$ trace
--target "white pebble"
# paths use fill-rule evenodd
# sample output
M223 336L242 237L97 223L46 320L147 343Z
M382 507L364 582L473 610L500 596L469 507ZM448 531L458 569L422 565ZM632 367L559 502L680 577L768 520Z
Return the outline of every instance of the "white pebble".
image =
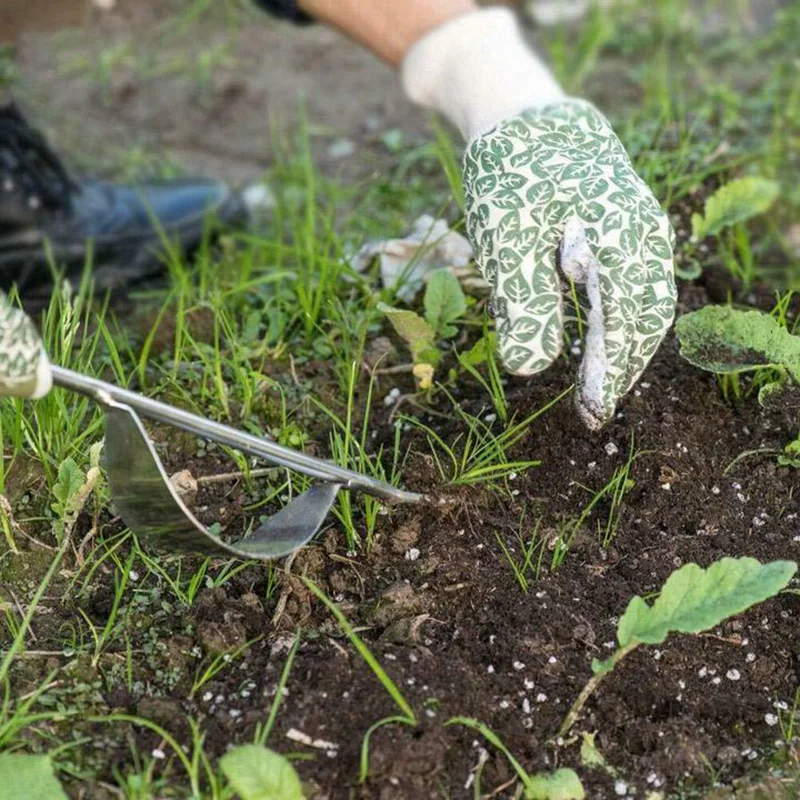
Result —
M734 681L738 681L741 677L741 673L737 669L733 668L727 671L726 676L729 680Z
M615 794L620 797L626 796L628 788L626 783L621 780L617 780L614 785Z
M420 556L420 549L412 547L406 551L405 556L405 560L413 561L417 560Z
M764 719L768 726L773 727L777 725L779 720L777 715L770 713L766 713Z

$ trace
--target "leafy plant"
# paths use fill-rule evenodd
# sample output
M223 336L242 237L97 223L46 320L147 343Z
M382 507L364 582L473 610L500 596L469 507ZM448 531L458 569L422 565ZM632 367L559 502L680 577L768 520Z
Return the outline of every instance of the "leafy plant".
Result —
M26 798L26 800L66 800L67 797L53 771L53 766L49 757L45 755L40 756L14 753L0 753L0 783L4 797Z
M759 400L764 406L791 402L786 388L800 386L800 336L794 335L773 316L756 310L743 311L723 306L706 306L698 311L683 315L676 324L676 332L679 339L681 356L694 365L717 374L736 374L749 371L773 371L776 378L768 378L759 390ZM800 437L786 446L779 459L782 466L796 466L800 460Z
M717 234L724 229L766 212L777 198L780 186L775 182L761 177L750 176L734 180L722 186L706 200L703 214L694 213L692 217L693 239L699 240L708 236Z
M461 725L479 733L505 756L520 779L526 800L583 800L586 795L580 779L572 769L565 768L559 769L552 773L545 773L530 775L508 749L499 737L487 726L478 720L464 717L455 717L447 721L446 725Z
M633 597L618 624L617 632L618 648L606 661L592 660L593 675L573 704L560 729L560 734L565 735L576 721L585 703L605 676L609 674L623 658L642 644L660 644L672 633L698 633L711 629L722 622L775 595L785 588L798 569L794 561L776 561L764 565L750 557L732 558L727 557L713 563L707 570L693 563L684 565L669 576L655 602L651 606L640 596Z
M683 316L676 322L676 330L680 343L680 355L694 365L713 373L738 373L768 367L779 367L784 369L794 381L800 382L800 336L793 335L772 316L756 310L744 311L725 306L708 306Z
M220 767L235 791L244 800L303 800L303 791L301 781L291 763L283 756L259 744L249 744L233 748L220 759Z
M411 310L395 308L382 303L378 306L386 315L396 332L408 345L412 355L414 365L413 370L419 388L424 390L431 388L434 373L442 354L437 345L438 340L450 338L456 334L458 329L452 324L466 312L466 298L457 279L447 268L434 271L430 276L423 299L424 317Z
M692 236L683 249L681 265L675 269L679 277L690 280L699 277L703 267L699 249L701 241L710 236L715 236L718 260L734 278L740 282L745 293L757 278L766 274L756 262L750 234L745 223L750 219L767 211L778 196L780 186L774 181L760 177L751 176L733 180L719 188L714 194L707 198L703 213L695 213L692 217Z

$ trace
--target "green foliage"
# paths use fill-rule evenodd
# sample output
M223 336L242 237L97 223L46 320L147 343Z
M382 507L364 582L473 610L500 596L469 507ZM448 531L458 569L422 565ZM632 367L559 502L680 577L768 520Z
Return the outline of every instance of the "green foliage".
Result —
M726 557L714 563L707 570L693 563L684 565L669 576L655 602L651 606L640 596L633 597L618 624L617 638L621 649L642 644L660 644L672 633L699 633L710 629L727 619L775 595L787 585L797 570L797 564L792 561L776 561L764 565L749 557L733 558ZM613 655L607 662L593 661L594 672L604 672L613 667L617 660Z
M220 759L221 769L238 795L244 800L303 800L303 791L301 782L293 766L281 755L263 746L256 744L237 746Z
M487 726L478 720L464 717L455 717L447 721L446 725L458 724L478 732L506 757L522 783L526 800L583 800L586 795L580 779L572 769L563 768L549 774L545 773L530 775L508 749L499 737Z
M53 772L53 767L49 757L12 753L0 753L0 795L9 798L25 798L25 800L66 800L67 797Z
M384 312L398 335L406 342L416 363L429 363L435 366L441 355L436 348L436 332L427 321L411 310L393 308L384 304L380 304L379 308Z
M444 267L431 273L424 295L424 318L412 310L394 308L382 303L377 307L386 314L396 333L408 344L414 363L414 374L420 389L431 388L434 371L441 358L441 352L437 347L437 339L454 337L458 330L453 323L466 312L466 298L456 277Z
M706 306L698 311L687 314L680 318L676 324L676 330L680 343L680 353L687 361L705 370L717 373L735 373L777 365L784 367L795 381L800 382L800 336L792 335L771 316L759 311L742 311L723 306Z
M442 337L453 337L457 332L457 328L451 324L466 312L466 299L457 278L449 269L439 269L431 274L424 297L425 319L434 330Z
M703 215L695 213L692 217L693 238L698 240L710 235L716 235L723 229L752 218L767 211L776 199L779 192L779 185L774 181L759 177L744 177L725 184L706 200Z
M733 558L726 557L704 569L690 562L670 575L652 606L639 596L633 597L618 624L617 633L619 648L606 661L592 660L593 677L588 681L568 712L558 733L565 736L577 720L586 702L602 681L624 657L642 644L660 644L672 633L701 633L777 594L784 589L797 571L797 564L792 561L776 561L764 565L749 557Z
M586 795L580 779L572 769L566 768L561 768L550 774L539 774L531 777L530 782L525 791L525 797L529 800L583 800Z
M73 502L84 483L85 475L72 458L68 456L59 466L57 480L53 487L53 493L56 499L52 506L53 510L61 517L66 516L72 509Z
M779 466L786 466L800 469L800 438L788 443L784 448L782 453L777 458L777 462Z

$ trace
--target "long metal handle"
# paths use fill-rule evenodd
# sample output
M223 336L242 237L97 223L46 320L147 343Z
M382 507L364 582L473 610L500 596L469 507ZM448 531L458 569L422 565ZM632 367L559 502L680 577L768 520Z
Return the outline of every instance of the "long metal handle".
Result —
M209 439L324 481L341 484L344 488L363 491L379 497L397 502L416 502L422 499L422 495L399 489L386 482L345 469L327 461L304 454L270 441L213 421L153 399L62 367L51 366L54 385L98 399L104 395L118 402L129 406L143 417L174 426L203 438Z

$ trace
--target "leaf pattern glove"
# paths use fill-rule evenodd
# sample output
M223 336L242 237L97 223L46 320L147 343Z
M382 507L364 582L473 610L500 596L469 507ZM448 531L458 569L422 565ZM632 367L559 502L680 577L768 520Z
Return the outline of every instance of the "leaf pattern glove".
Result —
M47 394L53 384L49 362L39 335L33 322L22 310L13 306L4 294L0 291L0 394L20 397L39 398Z
M546 369L560 354L564 338L562 288L557 265L566 276L585 286L590 306L583 361L578 371L577 409L588 426L596 430L612 417L618 401L639 378L673 322L676 299L672 257L673 234L667 218L647 185L635 172L627 154L605 117L590 103L572 98L525 111L469 142L464 160L466 226L481 270L491 287L500 356L506 368L514 374L531 375Z

